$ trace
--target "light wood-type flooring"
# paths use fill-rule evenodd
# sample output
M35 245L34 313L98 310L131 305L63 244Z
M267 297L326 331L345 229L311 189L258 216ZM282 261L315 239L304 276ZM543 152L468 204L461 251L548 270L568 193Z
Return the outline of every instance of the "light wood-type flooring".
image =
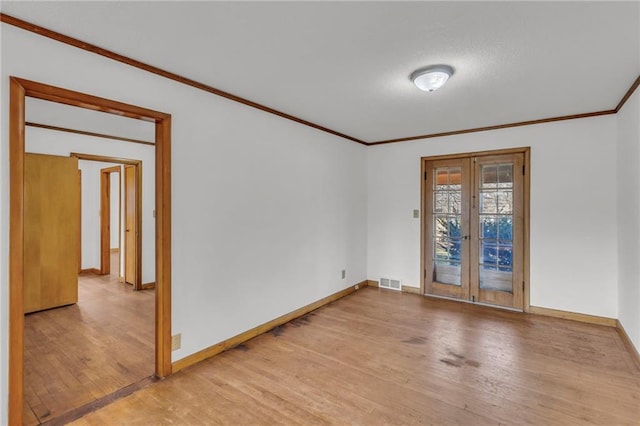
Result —
M36 424L59 416L74 409L94 401L154 373L154 331L155 299L154 290L133 292L130 285L119 283L115 274L110 276L84 275L79 277L79 299L78 304L25 315L25 393L24 416L26 424Z
M499 424L572 425L638 425L640 421L640 373L615 329L559 319L511 312L368 287L215 357L195 365L77 420L77 425L155 424L203 425L342 424L374 425L391 424L495 425Z

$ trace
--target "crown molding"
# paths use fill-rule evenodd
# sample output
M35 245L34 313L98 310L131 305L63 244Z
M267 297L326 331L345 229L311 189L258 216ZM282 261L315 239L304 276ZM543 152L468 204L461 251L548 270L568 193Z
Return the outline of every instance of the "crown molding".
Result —
M611 109L613 110L608 110L586 113L562 116L533 120L497 125L481 127L438 133L393 139L367 143L368 146L372 146L386 144L403 142L440 137L479 132L525 126L560 121L592 117L604 115L615 114L617 110Z
M191 79L162 69L83 41L8 15L0 12L0 22L8 24L22 29L57 41L131 66L210 93L245 105L298 123L360 144L367 145L364 141L317 124L269 107Z
M615 110L616 114L620 110L635 91L640 85L640 76L638 76L634 82L622 98L616 107Z
M162 69L80 40L0 12L0 22L5 23L54 40L128 65L210 93L280 117L362 145L369 146L403 142L502 129L546 123L615 114L619 111L640 85L640 75L634 82L621 99L614 109L554 117L511 123L436 133L370 142L365 141L283 112L191 79Z

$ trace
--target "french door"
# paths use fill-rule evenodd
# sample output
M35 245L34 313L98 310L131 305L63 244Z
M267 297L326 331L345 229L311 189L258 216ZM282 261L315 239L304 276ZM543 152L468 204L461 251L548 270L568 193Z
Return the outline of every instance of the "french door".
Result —
M524 152L516 152L441 159L424 159L424 197L423 201L424 239L424 290L426 294L456 298L522 310L524 287Z

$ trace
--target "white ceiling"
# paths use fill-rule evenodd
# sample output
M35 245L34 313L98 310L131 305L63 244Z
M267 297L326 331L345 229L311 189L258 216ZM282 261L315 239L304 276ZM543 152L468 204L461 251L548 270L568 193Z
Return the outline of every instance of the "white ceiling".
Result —
M640 2L261 2L2 2L2 12L173 72L368 142L613 109L640 73ZM415 89L408 77L413 70L432 64L450 64L456 71L446 87L429 94Z

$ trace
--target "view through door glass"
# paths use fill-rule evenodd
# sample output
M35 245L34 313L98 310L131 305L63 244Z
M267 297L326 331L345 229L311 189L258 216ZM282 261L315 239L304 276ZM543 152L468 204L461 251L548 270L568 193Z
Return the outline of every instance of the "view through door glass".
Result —
M452 297L515 308L522 309L523 215L523 186L522 167L525 156L521 153L448 160L426 160L426 172L425 211L429 213L425 219L426 238L425 243L425 292L429 294Z
M427 180L429 187L425 211L429 212L427 226L429 236L426 242L426 258L427 292L444 296L462 298L468 297L469 291L469 276L468 272L469 254L468 238L469 230L469 177L470 163L468 159L454 159L430 162L427 172Z

